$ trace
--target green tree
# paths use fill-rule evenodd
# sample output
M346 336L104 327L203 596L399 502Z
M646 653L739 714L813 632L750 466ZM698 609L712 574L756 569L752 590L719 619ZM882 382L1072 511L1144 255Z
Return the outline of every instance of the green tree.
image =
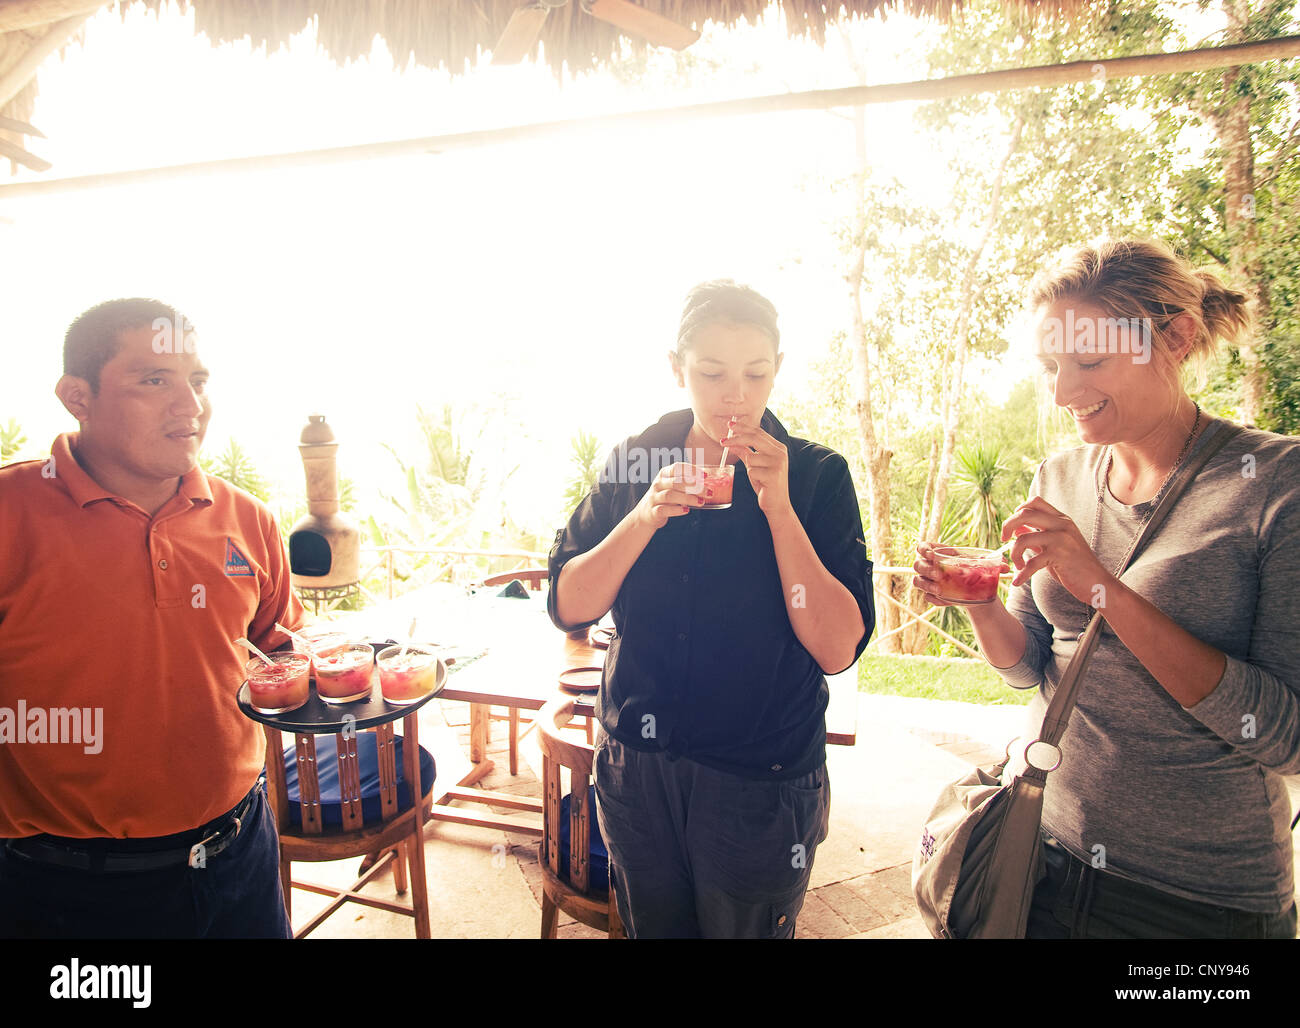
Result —
M907 182L879 182L873 177L862 146L854 213L842 230L854 315L851 335L856 412L867 473L873 553L880 564L910 563L912 537L895 549L894 456L915 431L927 433L928 445L911 469L923 470L917 531L930 539L941 534L958 440L968 438L967 374L973 362L996 360L1005 352L1009 325L1028 281L1055 251L1097 235L1135 233L1149 215L1151 183L1168 179L1165 137L1130 117L1141 86L1129 80L1102 80L1073 86L995 93L936 102L919 107L916 121L946 160L946 190L921 193ZM928 51L931 74L938 75L1127 55L1157 49L1169 26L1150 6L1133 12L1115 5L1068 28L1026 24L997 3L968 5ZM900 576L891 585L895 598L920 611L924 601ZM902 633L902 648L922 644L920 633ZM891 607L881 620L887 628L897 612Z
M1270 62L1171 77L1154 88L1148 104L1162 121L1178 130L1206 125L1213 131L1213 144L1178 176L1162 235L1191 256L1209 259L1254 300L1260 331L1237 347L1220 367L1207 397L1223 412L1280 432L1300 433L1300 353L1300 293L1297 276L1297 256L1300 252L1300 173L1295 160L1300 143L1300 70L1295 62ZM1287 1L1200 0L1194 6L1202 12L1217 8L1226 20L1226 31L1214 42L1238 43L1300 32L1295 3Z

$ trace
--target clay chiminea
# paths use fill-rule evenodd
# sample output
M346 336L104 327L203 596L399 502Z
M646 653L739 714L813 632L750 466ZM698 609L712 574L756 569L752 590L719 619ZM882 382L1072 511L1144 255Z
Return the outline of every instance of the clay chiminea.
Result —
M339 497L337 467L337 443L324 415L313 414L301 434L299 447L305 467L308 514L294 525L289 536L289 547L292 585L301 589L344 589L358 585L360 568L360 531L354 523L339 514Z

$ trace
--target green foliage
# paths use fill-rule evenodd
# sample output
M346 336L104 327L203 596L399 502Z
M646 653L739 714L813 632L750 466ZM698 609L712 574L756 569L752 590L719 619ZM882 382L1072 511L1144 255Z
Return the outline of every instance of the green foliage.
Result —
M409 463L391 445L386 447L396 463L401 488L379 493L388 508L366 518L364 524L372 546L417 549L514 549L538 551L544 548L541 536L518 521L503 499L507 485L521 464L509 459L502 465L491 465L490 456L499 456L500 444L488 434L491 425L505 423L507 436L519 438L518 426L505 421L506 398L496 397L495 406L458 408L445 403L437 414L417 407L416 417L424 449ZM395 554L394 577L410 586L445 578L456 564L470 565L480 576L512 566L508 558L493 562L483 558L454 558L429 554Z
M1231 285L1260 292L1268 312L1259 325L1259 355L1267 386L1264 407L1258 420L1261 427L1290 434L1300 433L1300 304L1296 255L1300 250L1300 174L1296 158L1300 135L1300 68L1295 61L1269 61L1227 69L1158 77L1144 82L1143 101L1165 135L1213 132L1211 145L1189 156L1168 184L1167 216L1153 219L1151 234L1161 236L1195 262L1226 270L1234 266L1233 251L1244 243L1253 254L1254 269ZM1228 110L1244 97L1249 101L1250 155L1254 162L1254 192L1247 196L1228 196L1224 166L1234 156L1224 151L1219 129ZM1247 16L1241 32L1215 42L1235 42L1295 34L1300 28L1294 2L1216 3L1198 0L1200 11L1213 7ZM1209 410L1232 417L1239 416L1243 366L1235 350L1215 367L1208 387L1199 397ZM1182 49L1202 42L1174 34L1165 49ZM1235 228L1229 228L1229 213L1244 214Z
M598 438L593 434L581 429L571 440L570 467L574 476L568 481L564 496L565 512L572 512L595 486L602 468L602 452Z
M965 545L994 549L1001 545L1001 525L1007 514L996 502L994 494L1000 476L1009 470L998 447L979 442L958 448L955 454L957 482L967 487L964 508L957 525L956 536Z
M850 368L852 361L845 334L837 331L821 357L810 361L808 386L796 392L784 392L779 374L777 389L771 401L776 414L791 434L827 446L843 455L849 463L859 498L865 497L865 476L862 464L861 441L853 411Z
M6 424L0 428L0 465L7 464L16 458L26 444L28 440L16 418L10 418Z
M204 471L229 482L265 503L270 500L270 484L258 471L240 444L233 437L228 440L226 450L215 456L200 455L200 465Z

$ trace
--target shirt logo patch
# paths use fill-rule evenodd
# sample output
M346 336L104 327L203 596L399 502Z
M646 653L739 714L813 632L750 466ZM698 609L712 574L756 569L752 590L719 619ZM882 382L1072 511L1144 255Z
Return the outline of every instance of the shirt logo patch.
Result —
M254 577L254 573L249 562L230 537L227 537L224 565L224 571L227 576L236 577Z

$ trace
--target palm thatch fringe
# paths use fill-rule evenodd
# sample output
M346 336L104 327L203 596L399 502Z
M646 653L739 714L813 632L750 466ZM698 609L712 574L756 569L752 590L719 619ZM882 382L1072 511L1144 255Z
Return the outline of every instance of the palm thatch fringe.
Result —
M216 43L250 39L254 46L275 52L314 21L318 44L325 53L340 64L369 55L376 36L382 36L398 67L414 64L462 75L495 45L514 11L531 0L134 0L122 0L117 6L122 13L141 4L153 11L177 3L182 11L193 7L196 30ZM742 21L753 24L770 8L780 7L791 37L805 37L824 45L828 26L842 20L897 12L946 20L961 0L637 0L638 5L681 24L702 28L707 21L730 27ZM640 56L647 44L584 12L581 0L573 0L550 11L539 38L542 56L558 77L592 70L626 52ZM14 64L52 24L95 8L94 0L17 0L6 12L10 22L0 21L0 71ZM1004 0L1006 7L1033 18L1067 22L1097 9L1105 0ZM0 116L30 122L38 89L34 77L7 103L0 99ZM0 137L21 145L22 137L0 131ZM23 26L3 31L9 23Z
M178 0L182 8L194 8L196 29L218 43L249 38L254 46L277 50L315 19L319 46L340 64L369 55L375 35L382 36L398 67L414 64L462 73L474 65L483 51L491 50L515 10L530 0ZM771 7L781 8L791 37L807 37L824 45L828 26L844 19L897 12L945 19L962 4L957 0L637 0L638 5L681 24L702 28L706 21L730 27L740 22L754 23ZM541 33L542 55L557 76L591 70L619 55L625 45L634 56L645 51L646 42L621 35L618 29L585 13L579 0L552 9ZM1096 0L1006 0L1007 8L1053 20L1069 20L1099 6ZM172 0L141 0L148 8L158 9Z

